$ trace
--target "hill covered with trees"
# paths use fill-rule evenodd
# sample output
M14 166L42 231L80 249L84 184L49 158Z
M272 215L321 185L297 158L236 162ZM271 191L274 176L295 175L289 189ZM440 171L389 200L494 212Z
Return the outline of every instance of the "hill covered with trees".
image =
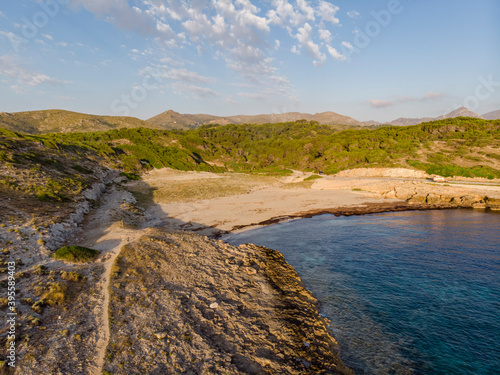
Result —
M195 170L285 173L291 169L318 171L333 174L345 169L365 167L412 167L432 174L495 178L500 178L500 120L487 120L460 117L404 127L382 127L375 129L350 129L346 126L327 126L308 121L302 121L257 125L205 125L189 131L136 128L123 128L100 132L78 133L54 133L42 135L29 135L5 131L1 131L0 159L12 163L30 160L13 144L22 139L25 146L31 142L38 145L42 144L62 154L67 150L83 156L100 159L108 165L130 173L139 173L154 168L169 167L184 170Z

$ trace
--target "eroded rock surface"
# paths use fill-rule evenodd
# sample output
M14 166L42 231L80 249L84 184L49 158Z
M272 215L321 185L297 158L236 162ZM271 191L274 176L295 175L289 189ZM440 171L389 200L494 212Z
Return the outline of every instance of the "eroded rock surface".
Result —
M185 232L171 233L156 229L152 230L138 241L124 247L116 260L111 279L111 339L104 369L115 374L161 374L174 373L207 374L305 374L330 373L351 374L337 356L337 344L327 330L327 320L319 316L316 299L303 285L299 276L277 251L253 245L234 246L199 235Z

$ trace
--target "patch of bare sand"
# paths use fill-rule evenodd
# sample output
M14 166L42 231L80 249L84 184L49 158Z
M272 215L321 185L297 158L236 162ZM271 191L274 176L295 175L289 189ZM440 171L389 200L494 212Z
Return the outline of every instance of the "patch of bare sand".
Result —
M317 180L304 181L311 173L296 171L290 176L278 177L238 174L225 174L221 175L207 172L184 172L161 169L145 176L143 184L154 188L157 193L154 197L156 206L150 210L150 214L166 221L166 228L196 231L208 235L256 225L272 218L298 215L302 213L346 207L360 207L374 203L402 203L413 198L414 202L447 204L455 197L472 196L471 201L481 202L485 197L500 198L500 186L488 185L438 184L424 179L365 177L341 177L325 176ZM169 193L182 188L186 179L197 184L189 198ZM219 178L217 184L213 184L214 178Z
M348 206L362 206L366 203L375 203L381 201L381 197L366 192L354 191L349 187L344 189L328 190L314 188L320 180L304 181L309 174L296 171L293 175L279 178L257 180L260 176L255 176L256 181L247 176L249 186L245 194L240 193L206 199L196 199L188 201L173 200L167 196L158 193L156 201L157 206L152 209L151 214L166 221L168 228L170 219L177 219L176 224L182 222L180 227L170 225L170 229L183 229L194 230L199 229L201 233L210 234L210 226L220 231L231 231L236 227L249 226L274 217L291 215L316 210ZM158 189L162 189L161 183L168 184L168 190L176 183L167 177L174 175L171 170L157 170L153 175L149 174L144 179L145 183ZM240 184L242 177L238 174L225 174L225 183L219 186L219 194L223 195L223 189L230 191L229 187L236 179ZM189 178L195 175L198 184L202 185L205 178L209 179L213 178L212 174L205 172L189 172ZM177 176L183 172L175 171Z

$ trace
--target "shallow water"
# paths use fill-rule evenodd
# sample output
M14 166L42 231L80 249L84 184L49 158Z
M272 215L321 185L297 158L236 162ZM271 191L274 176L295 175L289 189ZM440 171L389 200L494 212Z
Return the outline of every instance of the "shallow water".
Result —
M232 235L225 240L232 244L253 243L280 250L300 275L306 285L320 301L322 313L332 320L331 328L340 346L342 360L358 374L500 374L500 214L479 212L470 210L447 210L443 211L404 212L345 217L326 215L292 221Z

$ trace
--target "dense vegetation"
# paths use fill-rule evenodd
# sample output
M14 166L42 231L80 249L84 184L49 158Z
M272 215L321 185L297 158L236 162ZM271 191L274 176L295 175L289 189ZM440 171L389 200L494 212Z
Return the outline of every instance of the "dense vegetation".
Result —
M257 126L253 125L232 125L221 127L202 126L189 139L194 142L194 136L217 145L227 152L215 155L225 160L227 164L235 169L245 169L275 167L308 170L321 170L329 174L348 168L408 166L448 176L455 175L490 177L500 177L499 171L491 166L498 165L500 141L500 121L488 121L471 118L455 118L405 127L383 127L373 130L354 130L336 131L327 126L299 122Z
M377 129L350 129L321 125L315 122L300 121L276 124L252 125L204 125L197 129L187 131L138 128L130 129L115 129L104 132L76 133L58 133L35 136L25 135L4 131L0 134L5 138L22 138L26 141L40 143L59 152L69 151L90 158L103 160L110 165L131 174L154 168L168 167L185 170L269 172L282 173L289 169L320 171L331 174L344 169L366 167L411 167L446 176L455 175L500 178L500 120L486 120L471 118L453 118L405 127L381 127ZM0 159L12 161L13 153L0 149ZM76 167L81 174L86 172Z
M71 262L86 262L91 261L96 258L99 253L99 251L80 246L65 246L60 248L55 252L54 256L56 259L65 260Z

